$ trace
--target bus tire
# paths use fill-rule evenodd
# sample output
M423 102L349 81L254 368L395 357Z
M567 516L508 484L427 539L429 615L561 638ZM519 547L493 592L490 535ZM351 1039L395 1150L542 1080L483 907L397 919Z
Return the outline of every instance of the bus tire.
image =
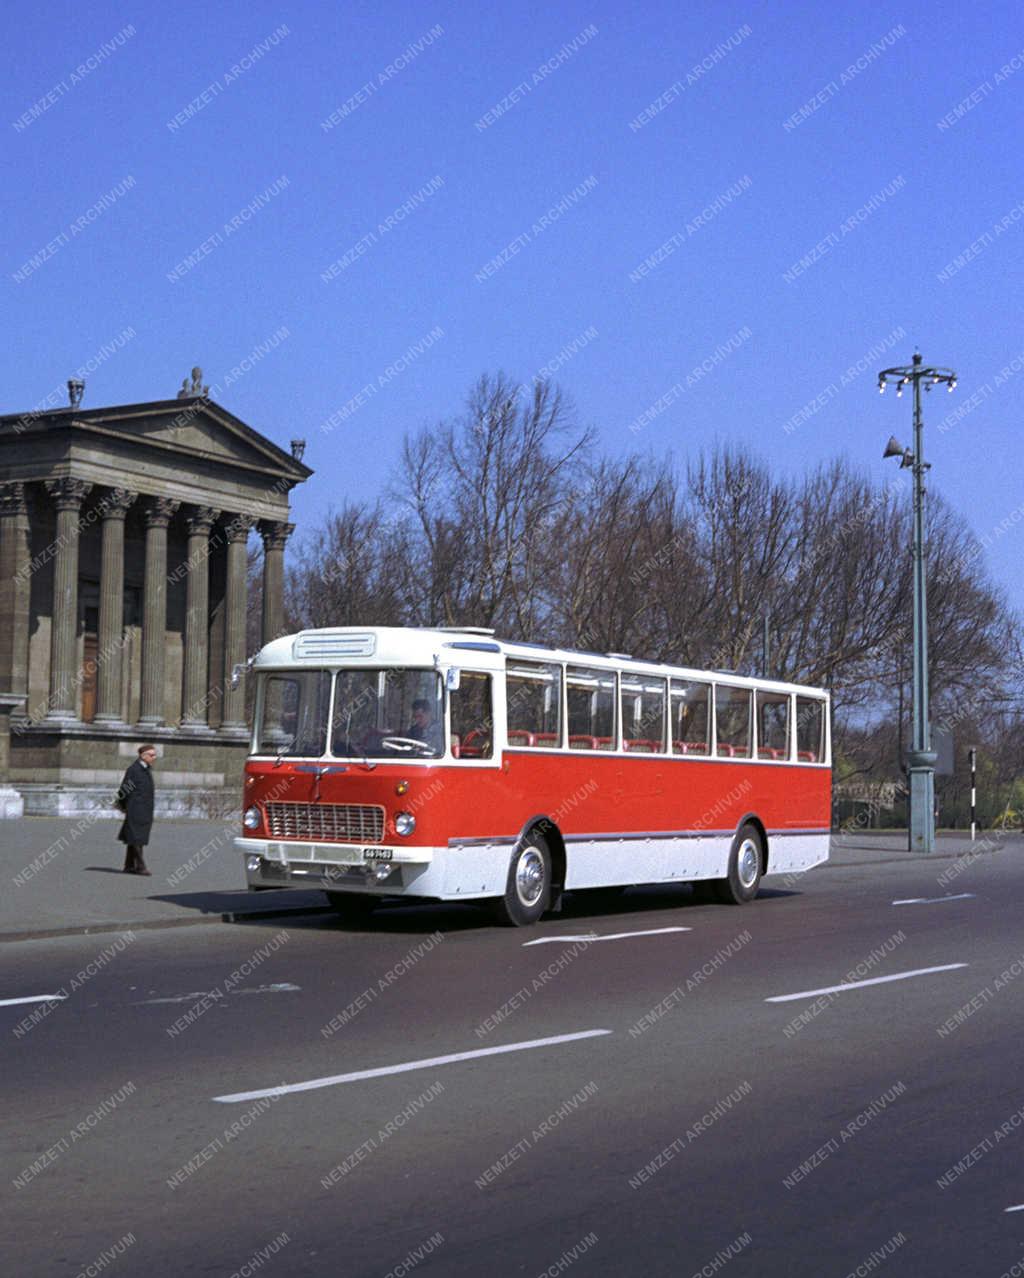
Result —
M715 881L715 887L719 900L726 904L742 905L754 900L758 892L764 861L764 850L762 836L754 824L746 822L737 833L731 846L728 877Z
M374 896L343 892L326 892L329 904L342 920L355 924L367 921L378 903L378 899Z
M505 893L493 903L496 920L504 926L528 926L536 923L550 906L552 887L551 856L544 838L538 832L532 831L522 839L511 857Z

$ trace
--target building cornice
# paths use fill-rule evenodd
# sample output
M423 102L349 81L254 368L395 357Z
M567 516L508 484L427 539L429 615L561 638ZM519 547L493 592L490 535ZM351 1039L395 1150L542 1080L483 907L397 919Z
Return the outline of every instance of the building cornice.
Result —
M134 446L165 451L245 470L289 478L293 487L313 474L312 470L211 399L194 397L86 410L69 408L40 413L8 414L0 416L0 451L8 443L19 444L58 432L106 436L122 441L129 440ZM127 434L116 425L156 418L179 419L182 427L206 419L266 457L265 465L195 447L194 443L179 443L146 435Z

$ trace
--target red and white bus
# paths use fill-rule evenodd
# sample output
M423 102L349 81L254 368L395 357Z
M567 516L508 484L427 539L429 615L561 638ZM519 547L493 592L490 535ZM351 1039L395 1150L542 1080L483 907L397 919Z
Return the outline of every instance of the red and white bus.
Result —
M802 871L828 859L831 806L829 696L820 689L730 674L672 667L625 657L502 641L482 630L345 627L306 631L270 642L255 658L255 719L244 785L243 837L237 838L250 888L323 888L340 913L364 914L382 897L444 901L492 900L502 922L531 925L567 891L648 883L709 882L720 900L740 904L754 899L764 874Z

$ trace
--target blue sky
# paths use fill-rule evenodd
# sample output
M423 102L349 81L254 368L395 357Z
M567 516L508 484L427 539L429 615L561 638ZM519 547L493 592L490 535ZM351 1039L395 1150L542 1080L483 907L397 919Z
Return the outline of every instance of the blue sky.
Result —
M485 370L527 379L549 363L606 453L670 454L679 463L714 443L747 444L784 474L839 456L885 483L898 474L880 455L890 433L910 442L910 400L877 395L876 370L922 356L959 372L959 389L924 401L930 479L986 542L988 569L1016 607L1024 606L1020 564L1024 498L1017 446L1024 406L1024 328L1022 321L1024 26L1018 5L721 3L507 5L291 3L212 4L49 3L21 11L11 27L1 117L8 186L0 288L6 320L3 412L30 410L88 362L86 406L170 398L195 363L223 405L281 445L305 435L315 476L293 499L300 531L343 498L376 497L393 477L404 433L458 412L470 384Z

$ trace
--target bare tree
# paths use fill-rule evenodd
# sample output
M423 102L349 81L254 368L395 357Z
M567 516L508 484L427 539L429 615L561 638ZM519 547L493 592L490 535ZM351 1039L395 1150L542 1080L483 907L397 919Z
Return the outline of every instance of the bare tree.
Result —
M591 432L579 429L561 393L547 381L522 389L500 374L477 381L462 415L407 437L396 482L381 503L348 503L291 551L287 598L290 625L303 626L359 623L492 626L504 636L604 651L624 651L671 663L755 673L828 687L834 695L837 746L846 772L876 777L898 768L910 710L911 537L909 503L904 483L878 486L839 460L796 480L775 475L748 451L723 448L695 458L681 479L668 461L593 457ZM987 578L968 527L945 503L933 497L928 528L932 718L981 725L999 713L1004 737L1017 740L1024 681L1020 626ZM769 620L770 662L762 672L761 631ZM999 755L1003 770L1021 766Z
M402 595L404 530L391 521L380 504L348 503L339 511L331 513L320 528L312 532L293 550L285 599L288 622L293 628L363 624L406 624L410 619Z
M553 533L552 568L546 579L551 630L563 644L591 649L634 652L664 660L679 658L680 641L692 637L693 617L700 614L706 600L706 582L691 526L680 518L678 483L668 467L647 464L634 457L614 462L603 460L593 464L568 486Z
M422 540L419 565L436 622L493 626L512 636L525 637L534 632L540 619L545 576L549 569L550 538L570 468L591 442L589 431L574 431L572 412L557 388L542 380L526 391L502 376L482 377L471 392L464 416L407 439L403 454L403 493L418 522Z

